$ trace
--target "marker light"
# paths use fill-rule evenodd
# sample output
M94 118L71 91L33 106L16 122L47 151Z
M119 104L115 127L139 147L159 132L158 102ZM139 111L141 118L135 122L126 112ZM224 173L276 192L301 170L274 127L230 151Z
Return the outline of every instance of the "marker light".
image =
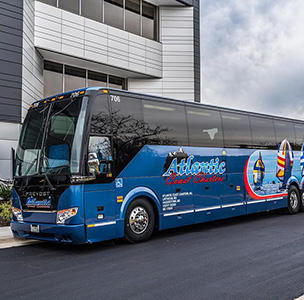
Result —
M78 209L76 206L75 208L71 208L58 211L57 214L57 218L56 223L59 224L64 224L66 220L76 215L78 211Z
M12 212L13 214L16 218L18 222L23 222L22 210L18 208L12 207Z

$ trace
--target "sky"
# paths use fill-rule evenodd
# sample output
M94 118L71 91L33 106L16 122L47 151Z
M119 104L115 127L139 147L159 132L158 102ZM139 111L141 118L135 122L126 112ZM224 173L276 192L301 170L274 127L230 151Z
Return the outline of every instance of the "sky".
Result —
M201 0L201 28L202 86L202 103L235 108L246 110L302 119L304 120L304 0Z

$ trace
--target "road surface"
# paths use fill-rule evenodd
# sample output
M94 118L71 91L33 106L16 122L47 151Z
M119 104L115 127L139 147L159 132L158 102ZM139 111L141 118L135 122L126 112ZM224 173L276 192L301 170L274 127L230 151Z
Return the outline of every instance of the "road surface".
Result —
M149 242L132 245L121 242L107 242L93 245L77 246L67 246L42 243L0 250L0 299L166 299L293 299L304 294L304 212L293 216L274 213L263 214L237 218L166 231L157 234Z

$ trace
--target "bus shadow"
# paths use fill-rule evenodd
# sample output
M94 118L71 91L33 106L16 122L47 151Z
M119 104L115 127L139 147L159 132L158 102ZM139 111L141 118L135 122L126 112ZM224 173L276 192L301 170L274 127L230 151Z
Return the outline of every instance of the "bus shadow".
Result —
M252 222L256 222L263 219L278 218L283 216L284 214L279 211L273 211L269 212L265 212L249 215L240 216L236 217L196 224L192 225L169 229L161 231L155 232L151 239L147 243L136 244L137 246L149 243L153 243L153 241L158 241L164 239L172 238L184 235L190 233L206 232L211 230L218 229L225 227L237 226L242 223L248 224ZM76 254L87 254L92 253L96 251L106 251L110 249L119 249L119 252L124 247L128 248L130 246L136 246L129 243L123 239L117 239L115 240L106 241L90 244L84 244L80 245L66 244L54 243L46 242L36 243L28 246L43 250L52 251L56 252L57 251L66 251L70 253L72 252Z

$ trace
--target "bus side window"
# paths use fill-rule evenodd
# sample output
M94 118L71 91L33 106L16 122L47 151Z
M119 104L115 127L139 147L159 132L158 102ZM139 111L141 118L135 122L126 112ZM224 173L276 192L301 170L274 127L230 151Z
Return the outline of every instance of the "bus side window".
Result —
M278 120L274 120L275 129L276 135L276 140L277 144L281 143L284 139L287 139L291 146L294 147L295 143L295 133L293 123L291 122L282 121Z
M137 153L145 143L145 136L149 135L149 130L143 121L141 99L124 95L114 94L110 94L111 114L111 121L112 127L113 145L115 157L114 156L115 174L117 175Z
M111 115L110 108L108 100L108 95L106 94L100 94L93 98L93 102L91 110L91 118L90 133L92 134L107 135L111 134Z
M185 107L182 105L160 102L145 100L143 102L143 108L144 120L149 129L152 130L152 134L149 138L149 143L153 144L188 146L188 135L187 128L185 111Z
M256 117L250 116L250 122L252 134L253 146L256 147L263 148L276 149L277 145L274 128L273 120L269 118L265 117Z
M294 123L295 132L296 138L296 143L295 150L299 150L301 149L304 142L304 124L302 123Z
M189 140L191 146L219 147L223 147L223 137L221 120L219 111L214 110L204 109L190 106L186 108L187 113L187 117L189 129Z
M224 136L224 141L225 147L242 147L247 148L252 145L251 132L249 124L249 119L248 115L236 113L225 112L221 112L223 122Z

